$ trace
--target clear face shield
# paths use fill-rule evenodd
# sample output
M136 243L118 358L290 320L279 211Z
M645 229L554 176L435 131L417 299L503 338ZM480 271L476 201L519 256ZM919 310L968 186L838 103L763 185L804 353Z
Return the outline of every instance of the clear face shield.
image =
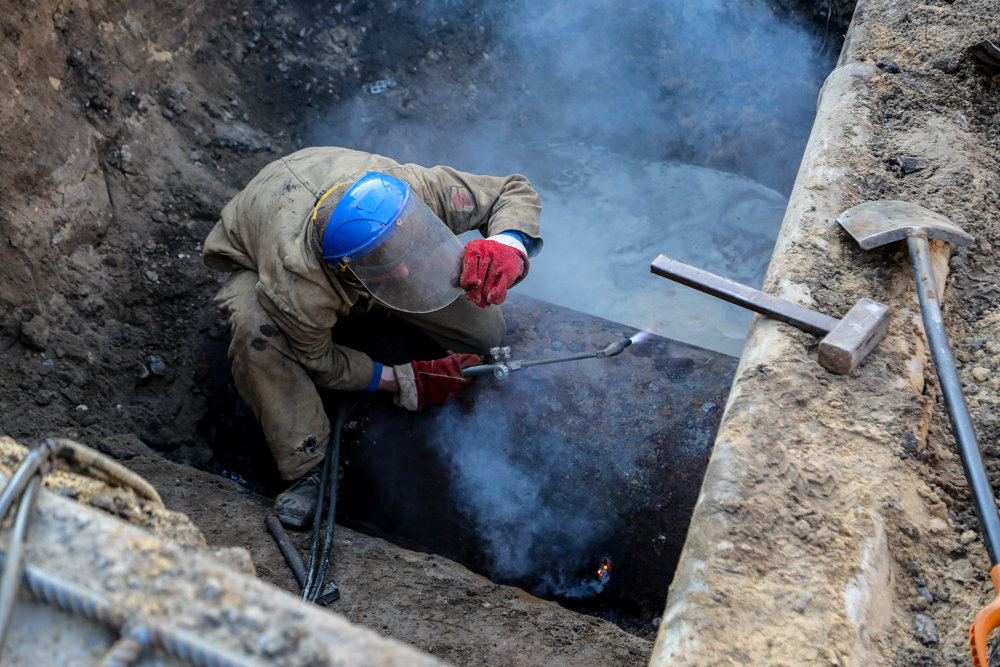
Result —
M459 281L464 247L458 239L420 198L411 192L407 203L394 224L398 228L383 242L359 258L346 260L347 266L373 297L391 309L409 313L425 313L439 310L451 304L463 293Z

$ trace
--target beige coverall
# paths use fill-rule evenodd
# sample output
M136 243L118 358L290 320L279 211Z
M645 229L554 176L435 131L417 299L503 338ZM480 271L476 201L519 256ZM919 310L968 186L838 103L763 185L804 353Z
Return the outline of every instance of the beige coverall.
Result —
M494 177L472 175L442 166L427 168L412 164L401 165L388 158L342 148L324 147L301 150L267 165L222 211L221 218L204 242L203 259L210 269L233 272L214 299L231 324L232 340L229 352L236 387L257 416L283 479L296 479L322 460L331 428L316 387L353 391L364 390L373 379L373 361L365 354L333 343L330 329L364 294L339 278L322 258L320 240L311 216L321 193L344 183L323 200L324 209L339 199L355 180L370 172L384 172L406 182L456 235L476 228L486 237L511 229L539 238L540 198L523 176ZM443 310L421 315L396 313L421 328L445 349L483 354L500 343L507 328L498 306L482 310L463 296Z

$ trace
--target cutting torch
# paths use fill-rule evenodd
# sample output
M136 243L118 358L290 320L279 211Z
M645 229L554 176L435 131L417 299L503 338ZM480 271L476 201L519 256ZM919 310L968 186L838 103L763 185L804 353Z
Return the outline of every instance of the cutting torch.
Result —
M484 376L492 374L498 379L504 379L514 371L530 367L585 359L613 357L623 352L634 341L630 336L610 344L601 350L595 352L583 353L570 356L548 359L521 359L515 360L511 359L511 347L499 347L491 348L489 356L495 362L466 368L462 371L464 377Z

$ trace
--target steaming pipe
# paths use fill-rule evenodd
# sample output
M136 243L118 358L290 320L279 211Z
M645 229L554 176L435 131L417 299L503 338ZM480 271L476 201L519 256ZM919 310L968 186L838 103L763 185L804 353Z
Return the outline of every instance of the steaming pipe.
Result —
M474 366L463 369L463 377L482 376L492 374L499 379L503 379L514 371L529 367L571 361L595 358L604 358L616 356L634 342L630 336L621 341L613 342L600 351L551 359L533 360L509 360L510 348L493 348L490 355L501 359L495 363Z

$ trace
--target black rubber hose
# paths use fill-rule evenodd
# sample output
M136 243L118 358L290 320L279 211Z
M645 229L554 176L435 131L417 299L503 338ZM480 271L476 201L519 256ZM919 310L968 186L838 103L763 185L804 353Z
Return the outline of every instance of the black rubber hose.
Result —
M315 603L324 592L324 584L332 553L336 504L340 446L343 427L352 411L366 398L367 393L353 398L346 397L340 405L338 409L327 450L320 486L317 507L314 519L313 537L308 565L306 584L303 588L302 599ZM324 510L327 516L327 524L323 540L322 549L320 549L320 535Z
M332 553L337 492L339 480L339 462L341 438L343 427L347 419L356 406L363 400L363 396L342 405L338 413L334 436L331 443L334 449L332 456L332 469L328 500L328 518L323 548L322 547L319 568L314 585L318 590L313 597L317 599L324 594L324 584ZM339 598L339 591L336 596Z
M313 532L308 561L305 581L302 587L302 599L311 602L316 598L311 597L316 573L315 565L317 559L320 542L319 538L329 478L329 469L331 462L330 449L334 436L332 432L328 443L327 454L324 458L316 506L314 511Z

